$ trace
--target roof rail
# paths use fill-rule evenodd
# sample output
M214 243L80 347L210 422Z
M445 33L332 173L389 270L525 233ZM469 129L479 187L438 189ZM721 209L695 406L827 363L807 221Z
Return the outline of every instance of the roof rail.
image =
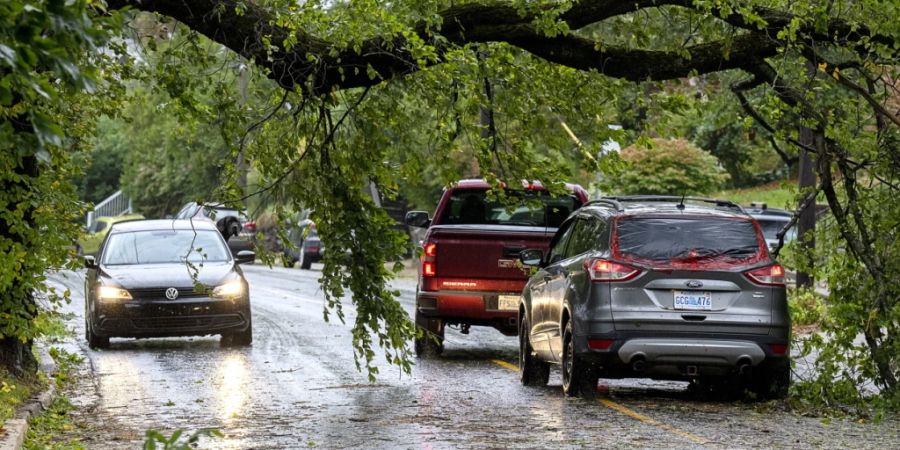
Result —
M739 205L729 200L717 199L701 197L686 197L666 195L634 195L630 196L615 196L603 197L603 200L611 200L619 203L628 202L669 202L680 203L684 201L689 201L707 203L711 203L718 207L733 209L742 213L746 214L746 211Z
M601 205L610 206L614 208L618 211L623 211L624 209L623 205L617 200L613 198L609 197L605 197L603 198L590 201L581 206L597 205Z

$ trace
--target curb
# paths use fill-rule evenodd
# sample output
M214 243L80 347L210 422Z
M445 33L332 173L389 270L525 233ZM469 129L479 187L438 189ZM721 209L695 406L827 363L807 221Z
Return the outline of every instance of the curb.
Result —
M46 348L39 347L40 359L39 363L41 371L48 375L49 381L47 389L34 395L19 408L14 417L6 421L2 428L5 433L0 438L0 450L20 450L24 443L28 428L28 419L40 414L50 406L56 395L56 384L50 375L54 373L56 368L52 358L48 354Z

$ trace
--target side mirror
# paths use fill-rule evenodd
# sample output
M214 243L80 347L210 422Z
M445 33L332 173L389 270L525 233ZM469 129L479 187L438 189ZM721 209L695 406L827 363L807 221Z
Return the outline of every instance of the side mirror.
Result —
M239 264L251 263L255 261L255 252L248 250L243 250L238 252L235 256L235 259L238 265Z
M405 222L408 226L415 227L426 227L430 224L430 220L427 212L423 211L411 211L406 214L405 218Z
M528 266L540 266L542 262L543 258L543 251L539 249L528 249L522 250L519 254L519 259L523 265Z
M87 255L83 257L84 260L84 264L85 268L89 269L93 269L97 268L95 257L91 255Z

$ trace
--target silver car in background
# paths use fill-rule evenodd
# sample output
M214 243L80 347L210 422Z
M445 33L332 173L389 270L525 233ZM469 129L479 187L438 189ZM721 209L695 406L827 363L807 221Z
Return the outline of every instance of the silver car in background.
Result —
M732 202L693 198L634 196L609 198L591 202L572 214L560 227L546 256L539 250L524 250L519 256L524 265L539 267L524 289L519 311L520 372L523 385L546 385L551 364L561 364L564 393L573 396L593 396L599 379L629 377L688 381L701 388L729 390L745 387L764 399L785 397L790 380L789 342L790 322L785 295L784 268L772 260L758 222Z

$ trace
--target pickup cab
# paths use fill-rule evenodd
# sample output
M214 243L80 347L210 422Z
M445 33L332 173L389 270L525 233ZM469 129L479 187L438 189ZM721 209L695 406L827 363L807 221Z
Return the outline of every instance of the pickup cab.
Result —
M575 210L588 201L588 194L580 185L566 184L570 194L555 197L540 183L524 181L521 188L505 188L502 193L506 201L487 195L490 187L484 180L462 180L445 189L432 218L424 211L412 211L406 214L407 226L426 229L421 245L421 262L419 266L415 314L415 323L425 331L414 343L417 356L437 355L443 352L444 328L448 325L458 325L462 334L468 334L470 326L490 326L509 336L517 335L519 298L530 272L518 263L518 255L523 249L536 248L546 250L559 225Z

